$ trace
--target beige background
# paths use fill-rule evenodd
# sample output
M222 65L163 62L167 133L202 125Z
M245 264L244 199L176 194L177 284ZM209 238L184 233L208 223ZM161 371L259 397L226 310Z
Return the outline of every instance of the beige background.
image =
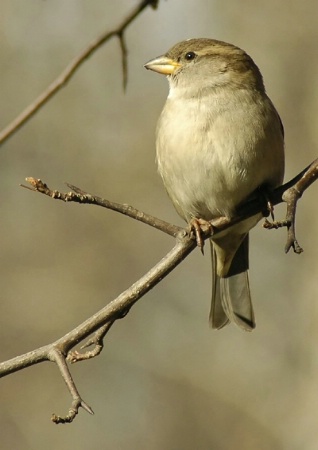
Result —
M88 206L66 205L19 188L26 176L40 177L53 188L64 189L64 180L115 201L126 202L169 221L181 224L164 191L154 165L154 128L167 93L167 80L143 69L143 63L167 50L173 44L188 37L211 37L229 41L245 49L261 68L269 94L280 113L286 129L287 180L318 155L318 92L317 21L318 5L316 1L291 0L287 2L251 0L176 0L160 2L158 11L147 9L131 26L126 34L129 51L129 82L127 92L123 94L118 41L113 40L90 59L72 81L34 119L0 149L1 218L0 222L1 286L0 297L1 361L55 340L103 306L142 275L173 246L173 240L159 232L114 213ZM268 232L259 227L251 235L251 282L258 327L249 335L232 326L218 332L210 331L207 320L210 300L210 260L195 252L112 329L101 357L71 368L81 393L95 411L93 418L83 411L72 425L55 427L50 421L51 412L64 415L71 401L55 366L44 363L5 378L0 381L0 426L1 448L26 449L110 449L119 450L268 449L318 449L317 276L317 185L312 185L299 206L297 226L298 238L306 253L284 255L285 231ZM66 65L94 36L117 25L137 1L67 0L2 0L0 19L0 127L4 127L55 78ZM277 217L283 217L284 208L277 208Z

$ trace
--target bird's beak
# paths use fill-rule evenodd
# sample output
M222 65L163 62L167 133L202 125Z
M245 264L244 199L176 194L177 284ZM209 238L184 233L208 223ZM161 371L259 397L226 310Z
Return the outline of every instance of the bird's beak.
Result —
M176 61L165 56L160 56L156 58L152 60L151 60L144 65L145 68L165 75L170 75L174 73L181 65L181 64Z

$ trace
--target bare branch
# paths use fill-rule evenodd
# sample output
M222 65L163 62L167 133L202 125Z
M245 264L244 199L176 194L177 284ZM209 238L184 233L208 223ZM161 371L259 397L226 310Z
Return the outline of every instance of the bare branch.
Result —
M104 33L92 41L78 56L74 58L57 78L23 111L9 124L4 128L0 134L0 145L3 143L17 131L42 107L62 88L66 85L80 67L92 54L113 37L119 37L122 55L123 79L124 88L127 83L127 51L124 39L124 33L127 28L146 7L150 6L155 9L159 0L142 0L132 11L119 26L112 31Z
M44 181L30 177L25 180L30 183L32 187L21 185L23 187L33 191L39 192L52 198L66 202L72 202L97 205L120 213L142 222L162 231L172 236L176 237L183 229L183 228L176 226L155 217L126 204L119 204L85 192L73 185L67 183L67 186L75 192L62 193L56 190L51 190Z
M196 245L194 241L184 234L181 234L180 238L173 249L156 265L146 274L139 280L101 310L61 338L51 344L7 361L0 364L0 378L22 369L40 362L49 360L55 362L58 366L62 376L72 396L73 400L72 405L68 413L65 417L53 415L52 420L56 423L67 423L72 421L78 413L78 409L81 405L88 412L92 413L91 409L81 398L76 388L66 363L66 359L64 355L67 355L72 348L91 334L102 327L106 330L106 325L124 316L135 303L164 278L194 249Z
M89 413L93 415L94 413L92 409L84 402L79 393L72 378L71 374L68 368L65 357L55 346L49 353L50 360L56 363L71 395L73 399L71 407L68 413L65 417L59 416L52 414L51 420L56 424L61 423L71 423L74 419L78 413L79 407L81 407Z
M173 249L159 262L134 284L102 309L73 330L53 343L4 362L0 364L0 378L29 366L48 360L56 363L72 397L72 405L65 417L53 415L52 420L56 423L67 423L72 421L76 416L80 407L92 414L92 410L82 399L75 385L66 362L77 362L99 355L103 347L103 339L115 321L125 316L134 304L162 280L196 248L196 238L187 230L168 224L171 228L166 227L167 223L148 215L126 205L120 205L89 194L76 187L69 185L75 192L70 192L66 194L50 190L47 185L40 180L27 178L31 185L30 189L60 200L94 204L118 211L152 226L176 237L177 241ZM287 201L287 218L277 226L290 226L295 221L296 203L303 193L318 177L318 159L293 179L273 192L270 199L271 203L275 205L283 201ZM238 216L232 219L222 218L212 221L212 231L207 228L203 231L203 239L209 238L211 234L216 234L233 225L251 216L264 210L264 203L256 198L241 207ZM93 334L96 333L81 348L95 345L92 351L81 353L71 350L79 343ZM288 192L297 193L290 198ZM293 235L293 243L297 242ZM268 215L268 209L263 213Z
M270 222L266 219L263 227L269 229L276 229L282 227L288 227L288 232L287 243L285 247L286 254L292 246L294 248L294 252L299 253L303 251L296 240L295 231L296 205L298 200L306 189L318 178L318 158L296 176L292 180L277 188L270 194L270 202L273 206L284 201L287 203L287 214L283 221ZM175 237L184 230L180 227L168 223L125 204L118 204L88 193L70 184L66 184L75 192L63 193L56 190L52 190L43 182L39 179L29 177L25 179L31 184L32 188L28 186L22 186L28 189L42 193L56 199L71 202L93 204L107 208L121 213L147 224L168 234ZM225 217L221 217L211 221L212 228L206 227L202 229L202 239L204 240L233 225L262 211L264 216L268 215L267 202L265 206L261 195L256 197L240 206L237 212L237 216L230 219Z
M94 348L92 350L81 353L77 351L70 351L67 357L67 361L71 362L72 364L77 362L93 358L97 356L102 352L104 345L103 341L106 335L112 326L115 322L115 320L108 322L94 333L94 335L90 338L88 340L85 344L81 346L81 350L82 349L86 348L94 344Z
M271 229L276 229L282 227L287 227L288 231L287 236L287 242L285 248L286 254L292 247L295 253L299 254L303 252L303 250L298 243L296 238L295 227L296 213L297 203L306 189L318 178L318 158L312 162L312 163L293 179L282 187L278 188L279 194L275 200L280 200L280 197L287 205L287 211L285 220L271 223L267 221L263 224L264 228Z
M316 159L307 169L301 178L296 184L285 191L282 198L287 204L287 210L286 219L289 223L288 228L288 232L287 243L285 247L286 254L292 246L295 253L301 253L303 250L299 245L296 239L295 229L296 209L298 200L300 199L304 191L317 179L318 175L318 159Z
M128 51L127 53L127 48L123 32L118 33L122 57L122 61L123 81L123 87L124 91L126 90L128 78L128 66L127 57Z

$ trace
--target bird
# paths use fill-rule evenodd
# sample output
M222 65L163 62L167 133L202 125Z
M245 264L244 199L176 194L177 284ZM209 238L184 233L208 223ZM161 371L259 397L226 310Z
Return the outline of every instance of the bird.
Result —
M167 77L169 84L169 94L158 121L156 132L156 162L165 188L178 214L193 228L197 229L203 224L221 217L231 220L237 213L239 207L249 200L264 193L265 196L282 183L284 175L284 129L279 115L265 90L262 74L250 56L237 46L218 40L206 38L194 38L177 43L166 53L147 62L144 67ZM212 263L212 299L209 319L213 329L221 329L231 321L245 331L252 331L255 327L255 318L251 298L248 273L249 265L248 251L249 243L249 232L261 218L263 214L259 213L222 231L210 239Z

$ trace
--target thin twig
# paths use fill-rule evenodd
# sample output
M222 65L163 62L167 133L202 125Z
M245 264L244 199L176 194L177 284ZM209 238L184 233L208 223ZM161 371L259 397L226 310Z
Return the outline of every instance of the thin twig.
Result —
M287 203L287 214L283 221L270 222L266 219L263 227L269 229L276 229L280 227L288 227L288 232L287 243L285 247L286 254L292 246L297 254L303 251L296 240L295 231L296 203L302 194L318 177L318 159L314 161L291 180L283 185L278 187L270 194L269 199L272 206L276 205L284 201ZM66 184L75 192L63 193L56 190L51 190L42 180L29 177L25 179L30 183L32 187L22 185L22 187L44 194L53 198L69 202L93 204L114 210L147 224L175 237L184 230L180 227L170 224L155 217L144 213L128 205L115 203L110 201L88 193L73 185L68 183ZM237 212L237 216L230 219L225 217L221 217L210 222L212 226L209 230L208 228L202 230L202 239L204 240L233 225L262 211L264 216L268 215L268 209L264 204L262 196L256 196L251 200L240 206Z
M295 224L296 220L296 213L297 203L306 189L318 178L318 159L316 159L295 177L283 186L279 187L273 194L273 205L284 201L287 205L287 210L285 219L282 221L269 222L267 219L262 226L267 229L277 229L283 227L287 227L287 241L285 247L285 254L292 248L297 255L303 252L303 250L300 246L296 238Z
M123 35L126 29L143 10L148 6L156 8L158 1L150 0L142 0L132 11L118 27L111 31L102 34L91 42L78 56L74 58L56 79L26 108L10 123L4 128L0 134L0 145L2 144L25 124L42 107L62 88L66 85L83 63L97 50L105 43L114 37L119 37L122 54L123 82L125 87L127 83L127 50L125 44Z
M128 62L127 53L128 55L124 34L122 31L118 34L120 45L122 58L122 62L123 82L123 88L125 92L126 90L128 78Z
M33 191L39 192L52 198L66 202L72 202L97 205L120 213L142 222L166 233L174 237L176 237L184 228L172 224L145 213L133 207L126 204L121 204L110 201L88 193L71 184L67 183L67 186L75 192L63 193L59 191L50 189L42 180L29 177L25 180L30 183L32 187L21 185L23 187Z
M307 169L306 171L296 184L285 191L282 197L287 204L287 208L286 221L289 222L287 226L288 228L288 233L287 242L285 248L286 254L292 247L295 253L299 254L303 252L303 249L300 247L296 238L295 226L296 214L297 203L306 189L317 179L318 175L318 159L316 159Z
M85 344L81 346L81 350L88 347L94 345L93 349L85 352L71 351L68 353L67 360L72 364L77 362L93 358L97 356L102 352L104 345L104 339L106 335L109 331L115 322L115 320L108 322L95 332L93 336L90 337Z
M62 377L65 382L70 393L73 399L71 407L67 415L63 417L64 416L57 416L56 414L52 414L51 420L56 424L61 423L71 423L74 419L78 413L79 407L82 407L84 410L93 415L94 413L90 406L82 399L77 389L70 372L66 362L65 356L55 346L50 352L49 356L51 361L56 363L60 371Z

